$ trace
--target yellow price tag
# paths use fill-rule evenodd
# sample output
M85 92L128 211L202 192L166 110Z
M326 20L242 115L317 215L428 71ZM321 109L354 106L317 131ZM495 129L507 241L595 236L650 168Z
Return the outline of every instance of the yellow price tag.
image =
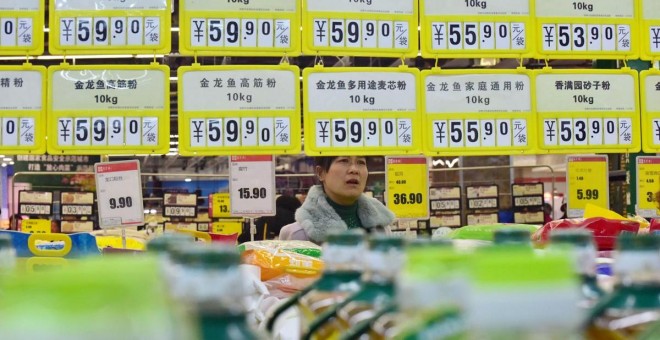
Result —
M443 58L447 56L462 58L489 57L497 58L506 57L513 58L530 57L534 50L534 40L532 18L533 9L531 0L510 0L506 1L478 0L420 0L421 53L424 58Z
M48 134L48 144L47 149L49 154L74 154L78 155L111 154L164 154L169 152L170 132L170 94L169 67L164 65L114 65L84 66L67 64L49 67Z
M642 147L645 153L656 153L660 152L660 71L656 69L652 69L640 72L641 111L642 127Z
M635 59L639 54L639 45L638 0L604 0L592 1L556 0L552 1L540 0L534 0L535 6L535 27L537 46L537 55L543 58L572 59Z
M212 195L212 214L211 218L223 218L230 217L231 206L230 203L230 195L227 191L226 193L216 193Z
M416 57L418 52L418 4L416 0L356 0L348 1L304 0L303 23L303 53L309 55L376 56L383 57Z
M46 110L47 88L47 69L42 66L35 66L28 64L20 66L0 66L0 77L3 81L0 91L3 105L0 109L2 138L0 140L0 153L5 154L43 154L46 149Z
M533 153L536 149L536 117L532 109L532 72L524 69L510 70L442 70L434 69L421 72L424 86L422 98L422 107L424 123L424 150L427 155L492 155Z
M301 150L300 69L296 66L283 64L275 66L202 66L182 67L178 68L179 112L179 153L186 156L215 155L256 155L299 154Z
M660 55L660 2L653 0L639 0L640 4L640 19L639 17L640 25L641 58L648 60L657 60Z
M420 154L422 147L422 124L418 101L418 90L419 70L405 67L395 68L368 68L364 67L338 68L313 67L303 70L305 154L310 155L387 155Z
M21 231L25 233L40 234L51 234L51 221L44 219L30 219L26 220L21 220Z
M386 179L387 187L386 191L387 197L387 206L400 219L425 219L429 217L429 208L428 193L429 189L428 162L426 157L413 156L407 157L402 157L393 156L391 157L386 157Z
M45 5L44 0L4 0L0 9L0 18L2 18L2 27L0 49L0 55L39 55L43 54L44 48L44 31ZM3 100L8 98L3 95Z
M301 52L301 0L269 0L265 1L235 0L229 1L207 0L180 0L179 5L180 43L179 47L181 54L186 55L271 56L298 56Z
M567 205L567 214L568 218L583 217L585 207L588 203L605 209L609 209L609 191L608 160L606 155L592 155L590 156L567 156L567 168L566 172L568 196Z
M215 234L228 235L236 234L240 235L242 231L243 227L243 222L242 218L237 220L224 220L212 223L211 230L210 232Z
M626 68L615 70L556 70L549 68L534 71L536 109L538 122L539 149L548 153L564 153L580 151L587 153L627 153L638 152L641 148L641 134L638 91L639 87L637 71Z
M92 1L50 0L49 5L49 23L50 27L49 42L49 53L54 54L74 55L89 54L168 54L171 49L171 0L133 0L111 1Z
M647 218L654 218L660 216L660 157L654 156L641 156L636 158L637 174L637 182L636 213L641 216Z

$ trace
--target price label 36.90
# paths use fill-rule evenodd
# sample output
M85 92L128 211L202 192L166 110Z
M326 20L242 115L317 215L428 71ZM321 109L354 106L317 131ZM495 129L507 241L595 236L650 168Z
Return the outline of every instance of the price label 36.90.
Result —
M423 219L428 218L429 214L428 185L428 162L426 157L412 156L408 157L386 157L386 161L387 205L395 214L399 219Z

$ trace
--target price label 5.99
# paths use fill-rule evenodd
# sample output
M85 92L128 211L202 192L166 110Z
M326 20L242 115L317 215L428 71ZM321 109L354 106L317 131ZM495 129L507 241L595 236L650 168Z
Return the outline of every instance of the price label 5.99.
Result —
M586 205L590 204L609 209L609 191L608 168L608 160L606 155L596 155L592 156L567 156L567 184L568 188L567 215L570 218L583 216Z
M428 218L429 214L428 187L428 163L426 157L413 156L409 157L386 157L387 205L395 214L399 219L423 219Z

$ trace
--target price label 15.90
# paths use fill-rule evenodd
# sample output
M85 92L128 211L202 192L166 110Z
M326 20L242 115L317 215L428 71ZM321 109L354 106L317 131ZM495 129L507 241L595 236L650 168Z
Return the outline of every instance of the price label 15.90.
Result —
M428 161L426 157L413 156L407 157L393 157L386 157L386 176L385 180L387 184L387 205L395 214L400 219L423 219L428 218L429 214L428 185Z
M304 108L305 154L310 155L386 155L419 154L421 150L421 117L419 113L417 86L419 71L415 69L402 68L396 69L372 68L326 68L315 67L305 69L303 73L304 99Z
M592 58L606 59L635 58L639 53L640 42L637 15L638 0L604 0L592 1L557 0L553 1L535 0L535 7L537 50L538 54L547 58L575 59Z
M0 6L0 55L39 55L43 54L44 46L44 30L43 30L45 14L45 2L41 0L4 0Z
M536 106L539 128L539 149L549 153L565 153L576 150L601 153L618 152L638 152L641 148L641 135L638 92L639 86L637 72L628 68L617 70L555 70L546 68L534 71L536 96Z
M230 208L231 216L262 216L275 215L276 210L275 205L275 175L274 160L272 155L264 156L258 156L231 156L230 163L230 176L229 183L231 207Z
M637 176L637 182L636 213L641 216L647 218L654 218L660 216L660 157L654 156L641 156L636 158Z
M440 55L449 55L467 58L486 55L497 57L512 57L531 56L534 44L532 30L531 0L513 0L503 1L481 0L420 0L421 51L422 56L428 58L436 58Z
M609 189L608 166L608 160L606 155L586 155L584 156L567 156L567 168L566 172L568 196L567 205L567 215L569 218L582 217L587 204L591 204L605 209L609 209Z
M97 197L99 221L99 227L104 228L122 227L135 226L144 224L144 210L143 203L139 161L135 160L131 161L124 161L101 163L95 163L95 175L97 190Z

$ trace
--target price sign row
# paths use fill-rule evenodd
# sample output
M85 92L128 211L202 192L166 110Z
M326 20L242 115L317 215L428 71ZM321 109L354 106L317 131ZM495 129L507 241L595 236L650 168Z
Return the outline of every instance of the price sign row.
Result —
M660 7L655 0L623 0L576 1L562 0L552 5L540 0L516 0L495 3L487 0L397 0L330 2L322 0L247 1L184 0L179 3L181 42L180 50L183 55L208 55L220 53L224 55L350 55L354 56L415 57L420 45L422 57L433 58L449 55L460 57L496 56L502 57L569 58L657 58L660 50ZM50 2L49 15L50 31L60 33L49 35L49 49L52 54L137 53L169 53L171 44L172 0L128 0L105 2L100 7L93 1L54 0ZM12 0L1 8L0 54L41 54L43 50L43 33L34 27L43 27L45 12L43 1L21 1Z

